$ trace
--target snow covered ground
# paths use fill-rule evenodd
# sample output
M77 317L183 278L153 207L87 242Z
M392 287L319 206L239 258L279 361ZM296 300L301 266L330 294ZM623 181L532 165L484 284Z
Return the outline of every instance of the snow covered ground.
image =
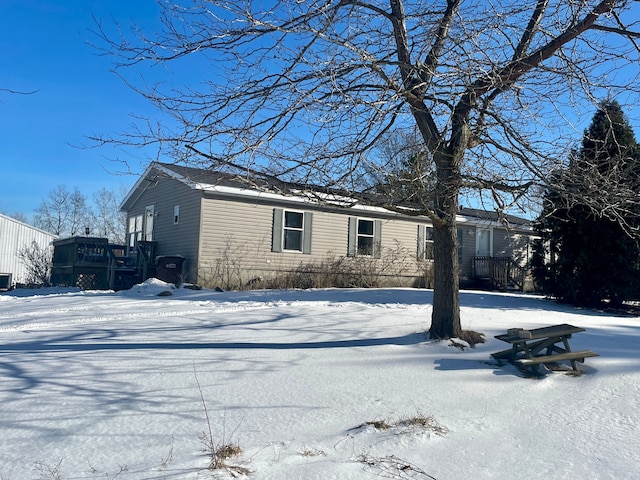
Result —
M461 294L463 327L486 333L487 343L464 350L425 338L431 310L432 291L403 289L226 292L175 290L172 296L156 296L169 286L152 280L125 292L83 292L52 289L8 292L0 296L0 479L169 479L232 478L235 474L256 480L451 479L638 479L640 470L640 319L565 307L539 297L468 291ZM492 337L512 327L531 328L567 322L587 329L572 339L573 349L592 349L602 356L585 360L580 377L554 372L541 379L524 378L513 366L495 363L489 355L508 346ZM237 445L243 453L226 461L229 469L208 470L207 438L217 446Z

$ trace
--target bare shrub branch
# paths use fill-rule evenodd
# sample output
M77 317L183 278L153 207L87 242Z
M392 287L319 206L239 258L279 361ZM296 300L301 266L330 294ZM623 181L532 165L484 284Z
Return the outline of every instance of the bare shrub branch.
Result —
M245 475L251 472L249 469L238 465L229 464L228 461L232 458L240 456L243 452L239 445L227 439L226 433L223 428L222 438L218 440L214 437L210 418L206 402L202 388L198 379L194 363L193 367L194 371L194 376L200 396L206 420L207 431L203 432L199 439L204 446L210 461L208 468L211 470L225 470L234 477L240 475Z
M47 246L40 246L37 242L33 241L31 245L22 247L18 252L18 257L24 265L26 270L25 283L30 285L45 286L50 286L51 272L53 261L53 256L51 247Z
M392 455L381 457L375 457L367 453L363 453L358 456L357 461L365 465L365 471L381 477L400 479L418 479L423 478L436 480L436 478L428 474L423 470L410 462L404 460Z

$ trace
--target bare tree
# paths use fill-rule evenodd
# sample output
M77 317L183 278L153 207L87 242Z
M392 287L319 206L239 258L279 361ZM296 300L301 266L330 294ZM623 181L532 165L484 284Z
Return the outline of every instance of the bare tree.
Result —
M111 242L120 244L124 243L124 236L126 229L126 219L124 214L119 211L119 206L122 199L122 195L118 195L114 190L109 190L104 188L93 194L93 231L97 234L103 237L108 238Z
M69 192L65 186L61 185L51 190L46 198L42 200L40 204L35 211L34 220L34 225L59 236L68 235L77 235L83 233L85 228L89 225L90 219L90 215L85 196L75 187L73 192Z
M81 193L76 186L68 198L68 218L69 222L68 225L69 233L73 236L83 234L88 226L89 227L91 220L91 215L85 195Z
M560 0L469 2L458 0L415 1L389 0L325 0L269 3L196 0L192 2L161 2L163 29L155 34L112 35L99 25L106 50L119 55L115 71L130 79L129 72L162 75L145 68L160 64L174 70L166 83L128 83L167 115L160 123L141 118L136 129L116 138L96 138L129 146L158 146L163 154L216 169L231 168L309 184L333 186L359 192L368 189L367 173L378 167L371 152L388 131L417 129L436 174L435 201L403 211L410 214L428 215L435 227L435 291L430 334L440 338L460 335L456 222L459 194L469 188L486 193L500 211L521 200L531 188L544 183L560 159L566 158L567 138L584 117L585 107L600 97L624 92L629 100L637 99L639 34L631 30L639 24L639 3L631 0ZM181 66L188 72L188 86L174 86ZM402 206L389 201L387 207L402 211Z
M9 213L1 204L0 207L0 213L1 213L14 219L24 223L29 223L29 219L25 213L23 212L17 211L13 213Z
M48 198L42 200L39 206L36 208L34 216L34 225L56 235L60 235L65 231L68 218L68 198L69 194L65 186L58 186L49 192Z
M25 213L21 212L15 212L14 214L10 215L13 218L23 223L29 224L29 219Z

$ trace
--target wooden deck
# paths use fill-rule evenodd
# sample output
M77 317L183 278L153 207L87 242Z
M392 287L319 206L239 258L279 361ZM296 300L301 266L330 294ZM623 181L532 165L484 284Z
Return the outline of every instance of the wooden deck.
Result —
M54 252L51 281L53 285L62 286L72 286L84 289L111 289L115 290L128 289L154 275L155 242L148 242L140 241L134 250L122 245L110 244L106 238L92 237L71 237L54 241Z

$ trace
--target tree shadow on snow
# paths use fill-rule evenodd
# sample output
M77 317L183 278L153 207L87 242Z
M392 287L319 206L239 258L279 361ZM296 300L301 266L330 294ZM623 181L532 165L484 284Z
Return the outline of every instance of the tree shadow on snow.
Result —
M124 350L178 350L201 349L256 349L279 350L314 349L344 348L367 347L389 345L414 345L425 341L425 335L420 333L414 333L406 335L393 337L369 338L307 342L167 342L96 342L90 341L84 342L80 339L76 338L77 343L67 338L63 341L52 340L33 342L23 342L0 345L0 352L25 352L34 353L56 351L68 352L73 351Z

